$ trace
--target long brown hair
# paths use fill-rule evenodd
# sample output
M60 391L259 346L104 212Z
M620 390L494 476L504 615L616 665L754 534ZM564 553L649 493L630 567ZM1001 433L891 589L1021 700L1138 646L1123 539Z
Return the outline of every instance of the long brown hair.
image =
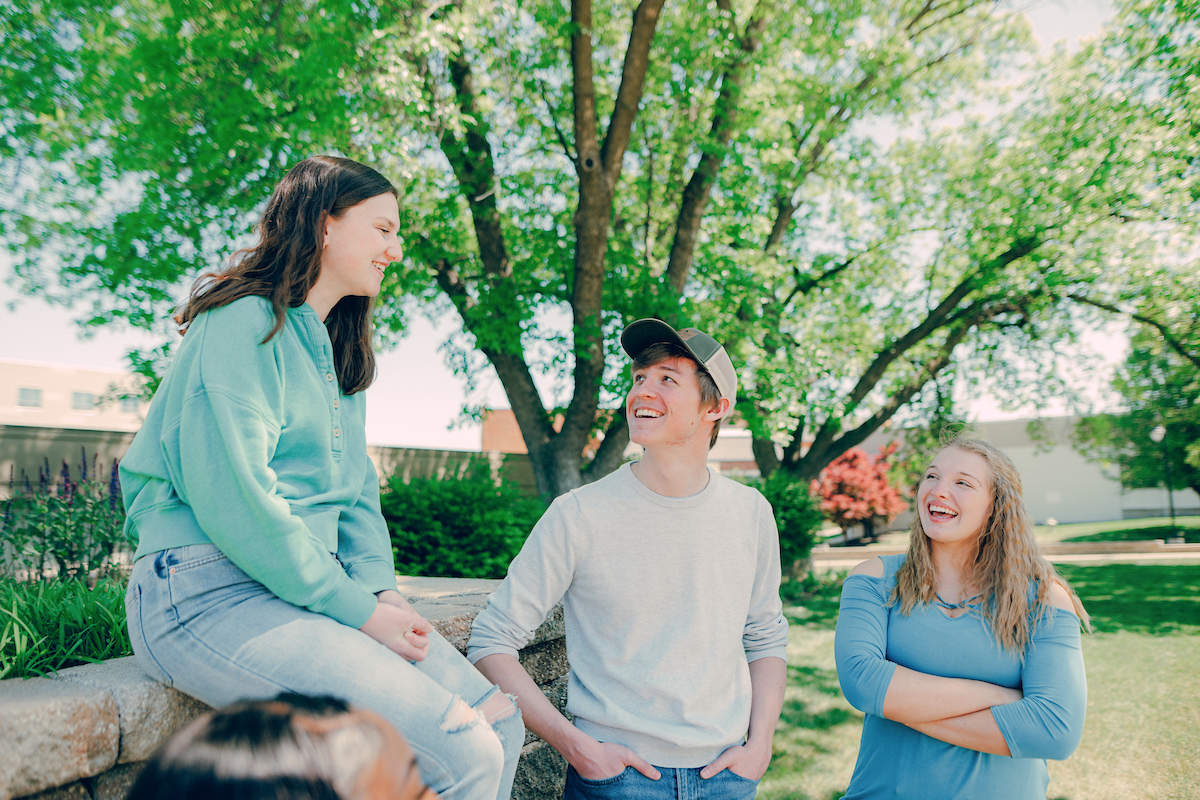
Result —
M1020 475L1007 455L988 442L961 434L946 441L937 452L955 448L979 455L986 461L990 471L991 501L990 515L976 541L976 553L968 581L979 589L982 615L1002 649L1024 660L1024 654L1038 620L1050 605L1049 592L1056 581L1069 592L1075 612L1085 627L1090 629L1088 616L1077 595L1042 554L1034 537L1033 523L1023 502ZM906 561L897 569L895 589L889 602L899 603L901 612L907 616L917 603L928 604L935 601L937 590L929 537L924 533L919 513L914 515ZM1031 603L1031 580L1034 589Z
M182 335L198 315L247 296L262 296L271 302L276 322L261 344L273 338L285 325L286 309L301 306L319 277L326 218L340 218L349 207L386 192L399 196L395 187L374 169L349 159L330 156L313 156L293 166L273 191L258 226L259 242L234 254L226 271L202 275L194 285L189 299L175 317ZM366 389L374 380L376 370L371 323L372 297L346 296L333 307L325 321L332 345L333 356L341 390L348 395Z

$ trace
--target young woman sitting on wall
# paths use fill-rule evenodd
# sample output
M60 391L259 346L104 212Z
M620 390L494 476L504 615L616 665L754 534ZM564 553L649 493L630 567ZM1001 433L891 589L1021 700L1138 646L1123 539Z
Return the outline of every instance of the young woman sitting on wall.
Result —
M397 591L388 531L380 512L378 479L365 445L363 392L376 376L371 341L371 307L388 265L401 258L397 190L373 169L346 159L318 155L294 166L277 186L263 211L257 244L237 255L227 271L202 277L176 319L185 335L140 431L121 465L129 538L137 547L127 597L129 627L136 657L146 673L214 706L283 692L334 696L378 713L400 730L415 750L423 778L444 798L507 799L524 737L516 706L469 665Z

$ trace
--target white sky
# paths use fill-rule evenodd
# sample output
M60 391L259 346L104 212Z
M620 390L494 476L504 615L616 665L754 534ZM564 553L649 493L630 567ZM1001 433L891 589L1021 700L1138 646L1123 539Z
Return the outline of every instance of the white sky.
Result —
M447 316L437 328L417 313L409 316L409 333L397 347L380 355L378 380L368 391L367 437L370 444L468 450L480 449L480 429L476 424L452 428L464 403L463 381L445 364L440 347L455 330L453 317ZM124 355L130 348L157 345L158 339L150 334L114 327L95 330L89 339L82 339L71 310L53 306L36 297L20 297L8 283L13 274L8 254L0 251L0 358L20 359L55 364L126 370ZM1060 39L1073 40L1094 33L1112 11L1105 0L1059 0L1031 3L1026 11L1044 50ZM1123 359L1126 340L1117 333L1099 331L1085 337L1080 358L1101 359L1109 367ZM988 420L1031 415L1031 409L1004 409L986 396L969 404L972 417ZM471 399L494 408L509 405L499 381L491 374L481 381L482 395ZM1104 377L1091 393L1102 403ZM1063 406L1052 404L1045 413L1063 413Z

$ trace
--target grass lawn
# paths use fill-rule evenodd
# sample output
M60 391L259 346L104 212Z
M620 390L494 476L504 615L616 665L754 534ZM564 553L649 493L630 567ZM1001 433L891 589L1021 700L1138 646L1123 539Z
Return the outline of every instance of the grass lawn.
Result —
M1188 543L1200 543L1200 516L1176 516L1176 529L1172 531L1169 518L1162 517L1089 523L1076 523L1053 526L1040 525L1035 527L1035 535L1040 543L1071 542L1134 541L1165 539L1172 536L1184 536Z
M1200 798L1200 621L1200 565L1115 565L1059 567L1080 593L1097 630L1082 641L1089 682L1089 709L1081 746L1068 762L1050 762L1050 800L1140 800L1144 798ZM805 597L794 592L786 609L792 624L789 647L789 685L775 743L773 760L758 797L783 800L830 800L841 797L852 773L863 717L846 702L838 687L833 658L833 633L837 610L838 582L835 578Z

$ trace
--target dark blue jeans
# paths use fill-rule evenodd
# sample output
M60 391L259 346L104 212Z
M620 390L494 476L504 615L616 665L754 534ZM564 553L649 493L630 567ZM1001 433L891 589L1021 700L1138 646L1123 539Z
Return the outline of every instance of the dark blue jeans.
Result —
M672 768L656 767L662 776L657 781L649 779L630 766L616 776L601 780L590 780L580 777L573 767L568 768L563 800L751 800L756 794L758 781L743 778L726 769L708 779L700 778L700 768Z

